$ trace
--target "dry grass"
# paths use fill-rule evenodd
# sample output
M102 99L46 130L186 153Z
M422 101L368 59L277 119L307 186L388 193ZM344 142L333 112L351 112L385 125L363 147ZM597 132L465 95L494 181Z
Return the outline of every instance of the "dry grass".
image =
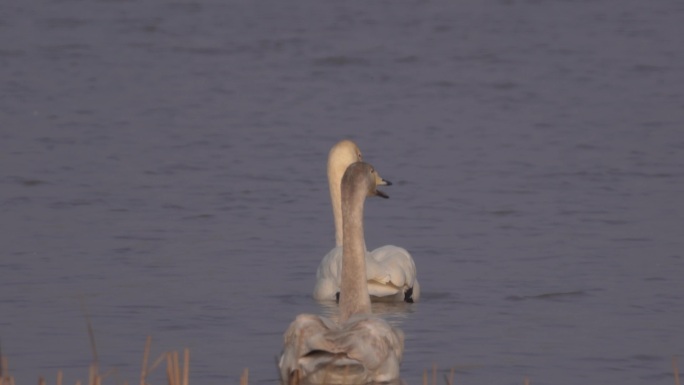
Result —
M148 381L148 375L155 371L161 363L166 362L166 369L167 385L189 385L190 352L187 348L183 350L182 364L178 351L170 351L162 353L150 366L149 361L151 346L151 337L147 336L142 361L139 385L151 385ZM93 362L89 368L87 385L102 385L104 380L111 375L112 371L101 373L97 362ZM0 353L0 385L16 385L14 377L8 371L8 359ZM423 373L422 385L437 385L437 366L433 364L432 369L425 369ZM681 385L680 380L677 356L672 356L672 363L673 376L675 385ZM452 367L448 374L444 374L444 384L449 385L456 385L455 378L455 368ZM249 385L249 371L246 367L242 373L239 380L240 385ZM63 371L57 370L55 381L56 385L63 385ZM48 381L41 375L38 379L38 385L48 385ZM531 385L530 379L526 376L523 380L523 385ZM74 385L82 385L82 381L78 379Z
M677 356L673 356L672 361L673 372L675 381L675 385L680 385L679 372L678 364L677 360L678 358Z
M162 353L154 362L151 366L148 366L151 343L151 337L148 336L145 346L142 363L140 379L140 385L151 385L148 381L148 375L152 373L162 362L166 362L167 385L189 385L189 375L190 353L188 348L183 350L183 360L181 366L180 357L178 351L170 351ZM89 367L87 385L101 385L114 371L112 370L102 373L99 368L98 362L94 361ZM0 385L16 385L14 377L8 372L8 361L6 357L0 354ZM63 385L63 374L62 370L57 370L55 385ZM48 385L48 381L43 376L39 376L38 385ZM244 384L241 378L241 385L248 385L246 375L244 375ZM84 383L80 379L75 382L75 385L81 385ZM95 353L93 357L98 357ZM94 342L92 346L94 349Z

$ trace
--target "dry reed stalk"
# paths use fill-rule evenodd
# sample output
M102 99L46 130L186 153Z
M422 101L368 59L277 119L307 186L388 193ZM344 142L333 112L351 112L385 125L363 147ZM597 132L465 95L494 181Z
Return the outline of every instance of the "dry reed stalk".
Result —
M0 381L4 381L5 377L9 377L8 366L8 361L6 357L0 352Z
M46 385L45 379L41 376L39 378L39 385Z
M427 369L424 369L422 380L423 380L423 385L428 385L427 374Z
M189 383L189 349L186 348L184 354L184 366L185 367L181 368L179 360L179 355L177 351L167 352L165 355L167 363L167 377L169 385L181 385Z
M88 384L91 385L95 385L95 380L97 369L97 367L95 363L94 362L90 365L89 370Z
M143 359L142 367L141 370L140 385L145 385L148 371L148 362L151 345L151 336L147 336L144 352Z
M99 371L99 367L97 362L95 362L90 365L90 370L89 372L90 376L90 380L89 384L92 385L101 385L102 381L102 379L112 372L110 371L104 374L100 374Z
M248 385L249 369L247 368L246 367L243 371L243 372L240 377L240 385Z
M4 356L0 350L0 385L14 385L14 378L9 373L8 365L8 361L7 357Z
M181 374L181 370L179 358L179 355L177 351L172 351L174 361L175 377L175 385L181 385L181 378L182 378Z
M524 385L530 385L530 382L528 377L526 376L524 379Z
M58 385L62 385L63 375L63 374L62 370L58 370L57 375L56 384Z
M184 359L183 376L183 380L182 385L189 385L189 359L190 353L188 348L184 348Z
M437 381L436 377L437 367L435 363L433 363L432 370L432 385L437 385Z
M454 385L455 368L453 366L450 371L450 373L448 377L445 375L445 380L447 384L448 385Z
M167 353L162 353L155 361L152 366L148 369L148 373L150 373L155 370L157 366L158 366L163 362L166 357Z
M87 311L84 301L82 297L81 302L82 311L86 320L88 333L90 341L93 357L93 361L95 364L98 362L98 358L93 326L88 312Z
M174 365L171 352L166 353L167 369L167 373L168 385L175 385L173 377L175 373L175 368L174 370L173 365Z
M672 359L673 372L675 381L675 385L680 385L679 371L678 366L677 357L675 354Z
M166 353L166 359L167 365L166 369L167 375L167 379L168 385L173 385L172 378L172 374L173 370L172 369L172 365L170 353Z
M170 360L172 365L171 366L171 380L170 385L178 385L177 368L178 364L177 359L174 355L173 352L169 352Z
M81 380L78 380L76 383L76 385L81 385Z

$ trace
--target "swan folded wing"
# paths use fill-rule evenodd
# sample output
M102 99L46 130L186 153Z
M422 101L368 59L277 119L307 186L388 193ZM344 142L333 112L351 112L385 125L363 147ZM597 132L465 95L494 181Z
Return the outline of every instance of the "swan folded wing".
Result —
M401 287L397 287L390 283L388 284L379 282L372 280L368 280L368 290L370 295L373 302L393 301L398 301L403 300L405 288ZM399 297L400 293L402 295Z
M413 288L413 299L417 299L419 295L415 264L409 253L403 248L391 245L386 245L366 253L366 263L369 294L375 298L387 298L398 295L397 300L404 300L404 294L408 289ZM314 290L314 298L318 300L334 300L340 289L343 247L337 246L325 255L318 267L316 275L316 282Z
M296 318L290 325L284 334L284 348L279 363L281 374L287 374L282 378L288 378L290 372L296 369L298 365L297 363L300 357L307 354L316 348L320 340L318 336L323 335L331 327L335 327L334 323L325 318L310 314L300 314Z
M341 328L341 330L330 333L336 345L337 345L351 357L365 363L370 368L377 367L393 353L397 358L401 359L404 347L404 336L402 331L391 326L387 321L369 314L360 314L351 317Z
M358 315L351 318L342 328L339 332L334 333L334 341L348 357L363 364L366 370L370 380L378 382L388 381L398 378L400 363L403 355L404 343L404 336L401 330L393 328L385 320L369 315Z
M333 277L337 277L338 281L340 276L342 267L342 260L343 250L342 246L337 246L329 251L323 258L318 266L316 275L317 279L324 278Z
M403 354L404 340L403 332L390 326L385 320L368 315L356 315L341 326L326 318L308 314L298 316L285 333L284 337L285 347L279 363L282 378L288 383L302 381L313 383L334 382L342 379L344 383L352 380L364 383L370 381L383 382L398 378L401 359Z
M340 282L342 258L343 251L341 246L337 246L325 255L317 269L316 276L316 282L313 295L316 300L334 300L337 293L339 292Z
M337 294L340 290L343 250L342 246L337 246L329 251L323 258L317 269L316 276L316 283L314 289L314 298L318 300L334 300ZM368 251L366 251L366 259L368 283L374 282L384 285L391 283L391 276L373 259ZM377 296L386 296L398 293L398 289L379 288L379 290L371 291L370 295Z
M415 264L409 253L403 248L391 245L387 245L376 249L369 253L366 258L367 266L368 280L377 282L383 284L390 284L396 288L412 287L416 277L416 271Z

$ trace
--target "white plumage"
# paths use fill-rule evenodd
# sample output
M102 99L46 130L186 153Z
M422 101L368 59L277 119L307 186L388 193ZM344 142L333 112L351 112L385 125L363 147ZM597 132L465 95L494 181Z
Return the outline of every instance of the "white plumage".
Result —
M357 145L348 139L338 142L329 152L327 171L336 232L336 246L327 254L323 258L317 270L316 277L316 282L313 295L316 300L335 300L340 288L341 267L343 250L342 243L343 234L342 221L340 183L344 172L350 164L362 160L362 155ZM413 302L418 300L420 296L420 288L416 275L416 269L414 261L408 251L403 248L392 245L386 245L369 252L364 247L366 260L368 291L373 301L402 301Z
M391 326L386 321L371 314L371 304L365 277L366 266L365 247L363 232L363 205L367 195L387 196L376 189L376 184L382 180L369 164L358 162L350 166L342 181L342 205L344 214L343 223L344 231L343 242L344 248L340 270L340 314L338 322L317 315L305 314L297 316L284 334L284 347L279 362L281 380L285 385L308 384L365 384L371 382L389 382L399 378L399 369L404 347L404 335L402 331Z

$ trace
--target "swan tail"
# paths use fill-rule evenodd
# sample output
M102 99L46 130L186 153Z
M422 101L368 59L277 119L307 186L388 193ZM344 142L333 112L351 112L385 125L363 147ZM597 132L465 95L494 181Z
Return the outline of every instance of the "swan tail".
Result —
M387 245L376 249L371 252L368 259L372 262L368 266L369 291L373 297L396 297L395 300L410 302L417 299L417 295L409 296L411 301L406 300L406 293L413 288L413 293L417 293L414 287L417 284L415 264L410 254L403 248L391 245Z
M339 325L326 318L307 314L298 316L285 333L285 346L279 362L281 378L288 385L307 383L325 384L330 383L357 383L380 382L397 378L404 347L404 336L401 330L393 328L385 321L367 314L353 316L343 325Z

